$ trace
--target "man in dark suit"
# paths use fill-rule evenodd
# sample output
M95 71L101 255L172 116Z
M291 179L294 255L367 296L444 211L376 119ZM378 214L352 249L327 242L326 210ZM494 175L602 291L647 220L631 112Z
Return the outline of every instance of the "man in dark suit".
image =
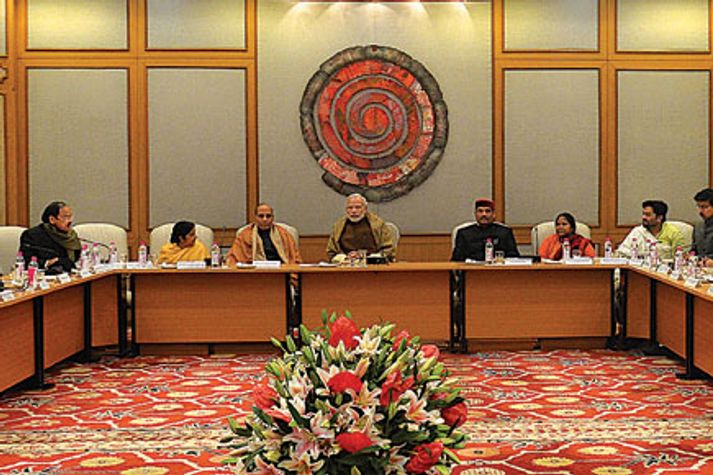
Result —
M510 228L502 224L494 222L494 202L486 198L475 199L474 212L476 223L461 229L458 231L451 259L453 261L464 261L468 259L481 261L485 260L485 249L488 238L492 241L495 251L503 251L506 257L518 257L519 254L514 236Z
M20 249L27 264L33 256L37 258L40 267L46 267L48 274L54 274L71 271L81 252L81 243L76 233L72 228L73 213L71 207L62 201L56 201L47 205L42 215L42 223L23 232L20 239Z

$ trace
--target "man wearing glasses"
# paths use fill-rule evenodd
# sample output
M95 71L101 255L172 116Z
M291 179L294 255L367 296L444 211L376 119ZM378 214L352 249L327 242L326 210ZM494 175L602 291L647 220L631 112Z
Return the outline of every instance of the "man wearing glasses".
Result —
M256 208L254 222L240 230L226 258L226 263L230 266L234 266L238 263L249 263L260 260L267 260L280 261L286 264L300 263L302 259L293 238L287 230L278 224L274 224L274 212L272 207L266 203L260 203Z
M26 262L29 263L32 257L37 257L40 267L46 267L48 275L71 271L81 252L81 243L76 233L72 228L73 213L71 207L62 201L54 201L46 206L42 214L42 223L23 232L20 239L20 249Z

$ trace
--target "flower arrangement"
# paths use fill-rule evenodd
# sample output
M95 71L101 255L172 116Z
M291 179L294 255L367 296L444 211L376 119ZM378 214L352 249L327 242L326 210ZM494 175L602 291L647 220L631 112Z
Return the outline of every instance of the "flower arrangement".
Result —
M300 326L301 345L288 335L284 344L273 339L273 344L283 351L283 357L271 360L266 366L267 377L253 392L253 412L241 425L231 419L229 423L233 434L222 441L234 449L228 461L237 473L273 475L282 474L314 475L363 474L449 474L449 467L460 462L452 449L462 447L466 436L456 429L466 421L466 406L445 366L438 361L439 349L432 345L421 345L418 337L411 337L405 330L393 336L394 324L379 324L360 330L347 312L344 316L322 314L323 328L315 332Z

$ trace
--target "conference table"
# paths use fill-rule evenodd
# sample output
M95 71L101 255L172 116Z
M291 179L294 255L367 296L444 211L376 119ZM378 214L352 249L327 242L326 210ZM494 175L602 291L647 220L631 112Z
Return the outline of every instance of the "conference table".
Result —
M300 324L315 328L322 326L322 312L350 313L360 327L389 320L396 328L457 351L486 347L493 342L517 348L521 342L552 348L578 341L624 342L628 339L645 340L686 360L686 377L701 377L713 373L713 296L708 294L708 285L692 288L655 271L629 265L577 264L481 265L458 263L398 263L362 267L328 267L316 265L285 265L273 268L204 269L113 269L98 274L72 277L71 281L40 290L18 293L0 304L0 392L21 383L30 387L43 387L46 369L70 357L88 359L95 348L115 346L121 356L158 352L168 353L219 352L264 345L272 338L283 339L286 334L297 335Z

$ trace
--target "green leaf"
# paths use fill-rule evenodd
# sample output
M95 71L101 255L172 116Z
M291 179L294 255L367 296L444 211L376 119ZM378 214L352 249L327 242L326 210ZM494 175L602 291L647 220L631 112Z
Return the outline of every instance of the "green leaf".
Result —
M442 465L436 465L435 468L440 475L450 475L450 471L446 466Z
M459 458L454 452L447 448L444 448L444 449L443 453L454 462L460 465L461 461Z
M290 353L292 353L296 352L297 348L297 347L294 341L290 335L287 335L286 338L287 349L288 349Z
M260 419L268 425L273 426L274 422L271 416L267 415L263 410L256 406L253 406L253 413Z
M350 473L352 475L361 475L361 473L359 469L355 466L352 466Z
M301 324L300 327L300 334L304 345L308 345L311 343L312 339L312 334L310 330L303 324Z
M288 409L290 412L294 420L300 427L307 428L309 427L309 421L300 415L294 406L288 400L287 405Z
M323 308L321 314L321 320L323 325L326 326L329 317L328 316L327 310Z

